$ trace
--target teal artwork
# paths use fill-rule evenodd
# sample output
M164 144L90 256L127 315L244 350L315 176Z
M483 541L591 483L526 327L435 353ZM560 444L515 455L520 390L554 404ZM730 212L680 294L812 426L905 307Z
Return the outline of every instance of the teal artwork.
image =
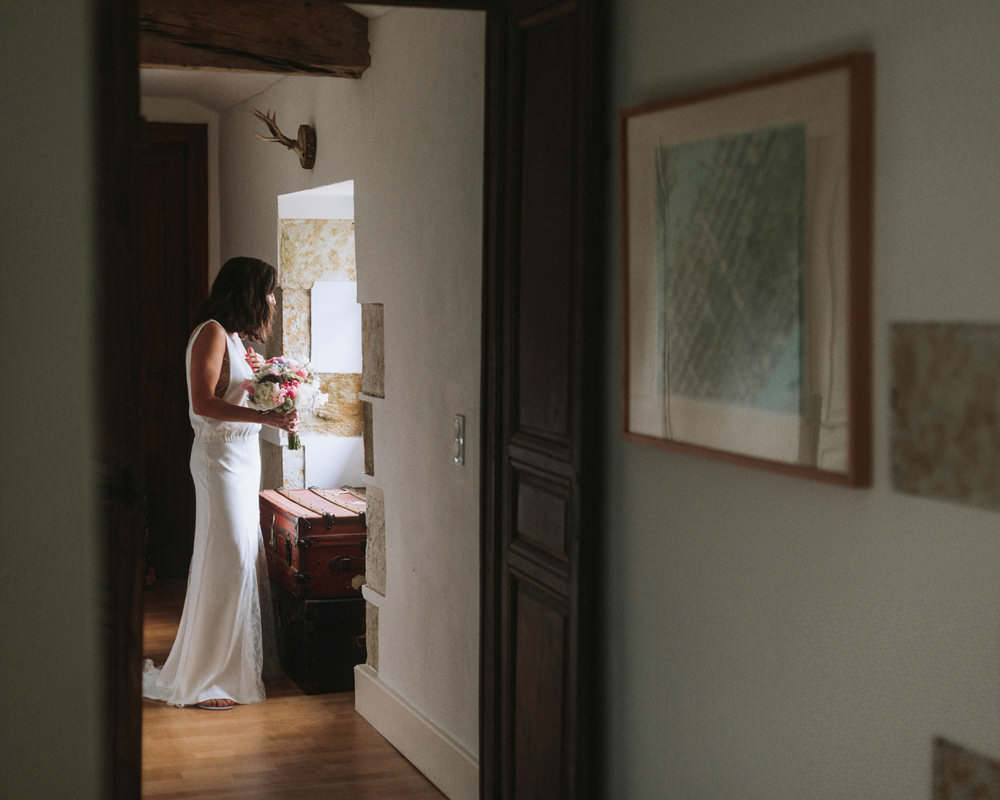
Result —
M657 346L660 355L656 381L665 398L668 431L671 394L779 412L801 413L803 390L804 294L806 125L792 124L734 135L655 148L656 195L656 260L658 295Z

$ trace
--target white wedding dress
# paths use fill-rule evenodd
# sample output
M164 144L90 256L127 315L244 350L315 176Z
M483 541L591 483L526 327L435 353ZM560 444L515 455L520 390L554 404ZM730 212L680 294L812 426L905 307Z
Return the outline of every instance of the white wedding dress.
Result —
M190 418L195 434L189 467L195 484L196 516L193 551L182 617L171 652L160 669L147 660L143 668L143 696L180 706L196 704L212 698L228 698L242 705L265 700L263 679L265 638L271 640L271 609L259 515L258 494L260 481L259 424L222 421L194 414L190 402L190 368L192 344L207 322L198 326L190 336L185 357ZM247 394L241 384L253 374L245 359L246 351L237 333L227 334L229 384L222 398L231 403L245 406Z

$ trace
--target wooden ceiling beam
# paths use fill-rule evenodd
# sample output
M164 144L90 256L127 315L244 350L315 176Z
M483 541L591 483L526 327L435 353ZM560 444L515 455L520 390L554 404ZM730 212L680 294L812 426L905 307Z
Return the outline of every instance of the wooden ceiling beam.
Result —
M367 18L357 12L331 0L140 0L139 23L139 54L141 67L190 68L313 74L359 78L370 64Z

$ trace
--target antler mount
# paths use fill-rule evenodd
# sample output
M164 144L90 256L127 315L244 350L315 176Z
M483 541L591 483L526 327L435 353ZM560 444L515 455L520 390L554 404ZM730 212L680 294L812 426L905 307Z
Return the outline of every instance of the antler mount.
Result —
M298 127L297 139L293 140L282 133L277 125L275 112L264 113L258 109L254 109L254 115L266 124L271 134L270 136L255 135L263 141L276 142L298 153L300 164L304 169L310 169L314 166L316 154L316 132L313 126L302 124Z

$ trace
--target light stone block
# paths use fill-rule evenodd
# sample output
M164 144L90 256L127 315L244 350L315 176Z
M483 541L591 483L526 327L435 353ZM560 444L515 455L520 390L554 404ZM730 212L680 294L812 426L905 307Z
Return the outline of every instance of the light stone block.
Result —
M363 436L364 448L364 465L365 474L372 477L375 475L374 466L373 437L373 410L372 403L366 401L362 401Z
M362 382L362 374L324 374L320 373L321 391L329 395L328 403L316 408L314 414L303 419L302 429L340 436L361 436L363 432L363 420L361 402L358 396Z
M935 737L933 744L933 800L984 800L1000 797L1000 761L964 747L941 737Z
M362 303L362 350L363 370L362 391L370 396L385 397L384 324L384 305L380 303Z
M279 236L282 287L308 291L316 281L328 281L332 280L357 281L355 257L354 223L349 220L297 219L281 219Z
M282 463L283 459L282 448L270 442L261 440L261 489L277 489L282 485L283 481Z
M309 292L298 289L290 289L286 287L283 292L282 333L283 353L291 357L308 361L311 351L311 331L310 324L311 314Z
M898 491L1000 511L1000 428L997 424L1000 392L1000 378L996 366L1000 358L1000 325L992 324L931 322L927 323L896 323L891 326L891 461L893 484Z
M374 670L378 671L378 646L379 624L379 611L378 607L367 601L366 607L365 639L367 652L366 664Z
M373 590L382 595L386 595L386 555L384 493L383 489L375 486L368 486L366 494L367 504L366 584Z

